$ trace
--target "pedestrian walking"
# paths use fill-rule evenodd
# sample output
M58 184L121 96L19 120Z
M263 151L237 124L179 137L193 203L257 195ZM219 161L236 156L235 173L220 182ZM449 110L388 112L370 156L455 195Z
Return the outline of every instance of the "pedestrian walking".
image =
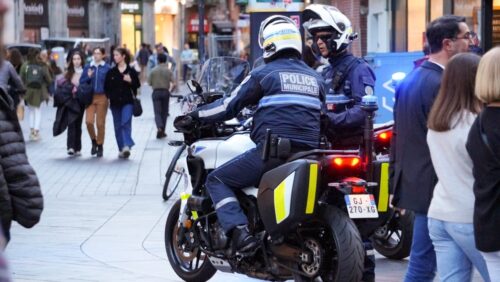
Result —
M142 71L140 75L141 81L141 83L144 83L146 80L146 73L148 62L149 56L150 56L148 48L146 43L142 43L141 46L141 48L138 53L136 59L138 62Z
M21 68L21 77L26 89L25 100L29 108L30 140L39 140L40 136L39 131L40 131L41 115L41 105L43 101L49 101L48 85L53 82L48 66L41 59L39 50L33 48L28 51L27 61Z
M67 153L71 156L80 156L82 147L81 139L82 131L82 124L85 106L81 104L78 98L78 86L83 72L84 54L80 51L74 51L63 79L58 81L58 87L54 99L54 105L58 108L54 125L54 136L55 136L63 132L67 126Z
M430 48L429 60L423 62L421 66L415 69L405 78L397 89L395 97L396 101L394 107L394 131L392 139L390 159L390 181L394 191L393 205L398 208L411 210L415 212L413 239L409 264L405 277L405 281L416 281L420 282L433 281L436 269L436 257L433 245L429 235L427 214L434 188L437 182L437 176L432 164L429 148L426 141L427 131L427 117L440 88L442 72L444 68L452 56L459 53L468 51L470 31L463 17L453 16L443 16L433 21L427 26L426 35Z
M103 60L105 55L105 49L101 47L93 49L93 61L84 68L80 80L80 84L84 83L91 84L93 88L93 94L92 103L87 107L85 112L86 116L85 119L88 132L92 142L91 155L95 155L98 157L103 157L103 147L105 136L105 122L109 104L107 96L106 97L104 86L106 75L110 69L110 66Z
M25 89L20 76L19 76L14 67L8 60L4 60L0 66L0 86L4 91L4 92L9 94L13 100L16 107L19 103L22 95L24 95ZM4 51L4 57L6 54L5 49Z
M187 73L189 69L189 65L192 64L193 58L193 52L190 48L190 47L188 43L185 43L184 45L184 49L181 53L182 72L183 80L185 83L187 78Z
M167 137L166 130L166 123L169 112L170 91L174 85L173 80L173 75L166 63L168 57L164 54L159 54L158 59L159 65L154 68L149 75L148 80L149 86L150 84L153 89L152 99L153 101L155 121L157 129L157 133L156 137L158 139Z
M20 70L22 65L24 61L23 57L21 53L17 48L12 48L14 49L10 49L9 53L9 57L8 59L14 67L17 73L20 74Z
M428 212L428 226L432 242L436 253L437 269L440 281L471 281L474 267L478 270L485 282L490 281L487 268L483 258L476 248L474 240L473 215L474 203L472 165L472 161L468 155L465 146L468 134L474 120L481 109L481 102L474 96L474 90L476 71L481 57L470 53L462 53L456 55L450 60L445 69L439 93L429 113L427 141L429 148L432 162L438 178Z
M491 281L500 281L500 187L500 128L498 124L500 120L500 71L500 47L495 47L486 53L480 61L476 78L475 94L486 106L473 124L469 134L466 147L473 163L474 187L475 200L473 220L476 248L481 251L487 265Z
M133 105L140 83L138 75L134 68L129 65L131 58L127 50L123 48L116 48L113 53L113 57L116 65L107 74L105 82L105 91L109 98L111 111L112 112L116 139L119 150L119 158L128 158L130 155L130 150L135 144L132 138L132 127Z

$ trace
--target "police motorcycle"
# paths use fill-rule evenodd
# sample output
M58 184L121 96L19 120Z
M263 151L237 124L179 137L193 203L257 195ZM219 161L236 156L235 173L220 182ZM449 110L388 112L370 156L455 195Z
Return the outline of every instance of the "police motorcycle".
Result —
M202 103L209 103L215 100L229 95L234 88L240 84L242 80L248 73L250 69L248 62L234 57L215 57L206 61L202 68L198 82L187 81L188 87L192 89L191 93L182 96L180 101L182 114L195 110L198 105ZM163 186L162 197L166 201L175 195L179 194L178 188L186 185L187 172L188 170L185 161L188 152L186 143L181 141L170 141L169 145L178 147L165 174L165 181ZM205 132L205 136L218 137L228 136L238 131L244 131L245 142L232 144L231 149L227 152L228 156L224 157L225 153L223 150L218 157L228 160L235 156L236 152L240 147L243 151L249 149L246 143L255 146L248 135L248 129L251 127L253 109L244 109L237 118L221 123L214 125L210 133ZM200 148L216 148L220 142L215 139L205 140L203 144ZM207 90L201 96L202 88ZM196 87L201 87L197 90L196 91Z
M359 232L352 218L378 218L377 208L371 190L376 184L357 177L364 170L365 162L355 150L341 150L319 149L290 154L290 142L268 132L263 158L274 158L279 157L287 159L286 163L264 174L258 187L249 187L236 194L241 206L249 220L251 231L260 239L260 247L255 253L247 254L234 253L230 241L219 224L209 196L204 186L206 176L210 171L255 146L245 131L236 131L228 136L217 136L220 124L205 124L201 123L188 130L184 126L173 125L183 130L188 155L180 160L186 168L184 176L185 189L170 211L165 228L165 242L168 259L175 272L185 281L206 281L218 271L240 273L260 279L278 281L293 279L297 281L358 281L362 278L364 251ZM198 83L192 82L191 89L200 105L213 101L211 90L207 91ZM363 107L373 117L377 102L368 96Z

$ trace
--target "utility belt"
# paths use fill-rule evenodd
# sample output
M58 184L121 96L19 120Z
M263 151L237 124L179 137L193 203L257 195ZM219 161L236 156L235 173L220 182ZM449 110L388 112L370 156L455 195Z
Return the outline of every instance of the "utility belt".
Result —
M295 142L288 138L281 137L276 134L272 134L271 130L267 128L265 139L263 144L262 153L262 160L266 161L271 160L281 160L283 161L287 159L293 154L298 152L312 149L311 147Z

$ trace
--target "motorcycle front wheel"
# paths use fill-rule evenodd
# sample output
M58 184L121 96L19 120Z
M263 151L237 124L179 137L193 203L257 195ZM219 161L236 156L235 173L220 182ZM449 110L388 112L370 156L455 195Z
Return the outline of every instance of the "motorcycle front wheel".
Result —
M320 274L313 278L303 276L296 274L293 275L295 281L323 281L354 282L361 281L363 270L365 252L359 231L353 221L348 217L346 213L335 207L331 206L326 206L321 212L321 222L315 223L314 226L320 225L321 229L310 229L313 231L306 233L304 240L304 244L308 250L315 257L321 258L321 263L315 265L316 260L311 264L299 266L299 270L314 276L314 271L318 271Z
M180 246L180 227L178 223L180 212L181 200L177 200L172 207L168 216L165 228L165 245L168 259L173 269L180 278L188 282L202 282L207 281L218 271L213 267L208 258L200 249L195 246L191 246L192 251L185 251L190 247L185 245L190 243L188 241Z

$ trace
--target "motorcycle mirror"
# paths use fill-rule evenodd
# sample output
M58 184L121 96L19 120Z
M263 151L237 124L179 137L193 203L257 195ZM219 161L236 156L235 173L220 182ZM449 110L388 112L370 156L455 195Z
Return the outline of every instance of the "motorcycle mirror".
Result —
M189 88L192 93L200 94L204 91L203 90L201 86L197 81L193 80L189 80L187 83L188 88Z

